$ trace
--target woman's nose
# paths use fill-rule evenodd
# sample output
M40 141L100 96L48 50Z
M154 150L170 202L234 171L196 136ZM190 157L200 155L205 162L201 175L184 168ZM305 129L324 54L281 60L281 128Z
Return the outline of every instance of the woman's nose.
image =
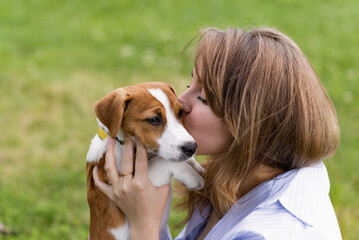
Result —
M186 90L185 92L184 92L178 97L178 101L182 104L184 112L187 113L189 113L191 111L191 107L190 102L187 97L186 91L187 92Z

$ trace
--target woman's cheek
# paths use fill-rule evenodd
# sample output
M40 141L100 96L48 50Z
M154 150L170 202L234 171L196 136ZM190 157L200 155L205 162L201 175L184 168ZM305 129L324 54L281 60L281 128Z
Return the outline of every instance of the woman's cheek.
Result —
M212 155L219 154L227 144L232 138L229 129L224 125L222 121L211 112L213 114L207 114L201 121L197 122L197 127L194 132L197 137L196 142L198 138L197 146L198 144L198 154L205 155Z
M197 146L200 140L202 129L202 125L197 123L201 121L199 120L201 119L193 118L190 116L186 116L183 121L184 125L184 126L190 135L194 138L197 143Z
M187 130L192 136L196 142L198 147L197 152L198 155L204 155L211 154L211 150L212 150L214 146L213 145L213 136L210 124L205 120L201 118L197 117L198 118L189 118L185 119L184 123Z

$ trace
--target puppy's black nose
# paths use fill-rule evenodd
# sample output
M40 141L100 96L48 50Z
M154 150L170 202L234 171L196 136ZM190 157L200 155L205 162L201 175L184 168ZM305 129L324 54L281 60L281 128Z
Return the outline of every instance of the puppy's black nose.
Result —
M181 148L183 152L186 156L190 157L195 153L197 148L197 144L194 142L187 142L182 146L181 147Z

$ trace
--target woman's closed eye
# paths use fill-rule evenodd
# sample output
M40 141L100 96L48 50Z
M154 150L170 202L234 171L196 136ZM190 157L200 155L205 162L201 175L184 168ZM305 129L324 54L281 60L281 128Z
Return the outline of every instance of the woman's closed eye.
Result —
M200 96L199 96L196 98L202 102L202 103L207 104L207 100L204 99Z

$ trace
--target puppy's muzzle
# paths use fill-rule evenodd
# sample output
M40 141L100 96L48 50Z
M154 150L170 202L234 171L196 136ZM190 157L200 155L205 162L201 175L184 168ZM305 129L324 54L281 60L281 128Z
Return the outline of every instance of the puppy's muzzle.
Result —
M196 151L197 147L197 144L195 142L189 141L191 142L185 142L181 147L182 152L188 157L192 157Z

